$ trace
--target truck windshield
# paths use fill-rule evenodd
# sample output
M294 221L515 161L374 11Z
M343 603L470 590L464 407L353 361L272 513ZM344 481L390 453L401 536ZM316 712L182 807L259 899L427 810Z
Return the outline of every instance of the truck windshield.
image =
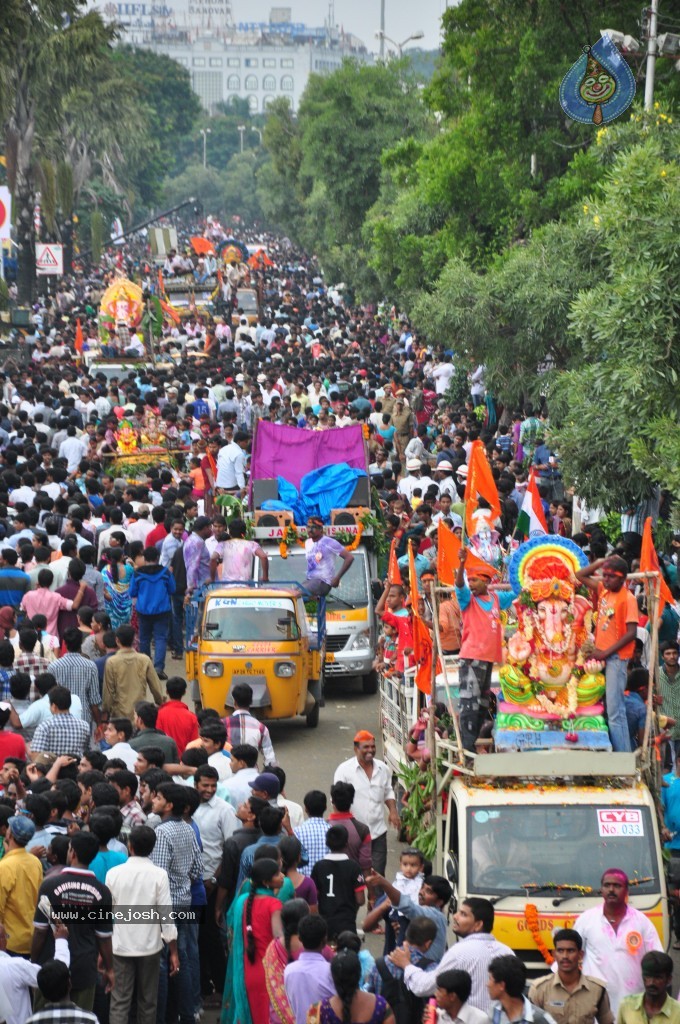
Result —
M616 867L623 869L631 880L641 879L632 891L640 895L658 891L658 869L650 810L645 806L608 805L605 799L601 804L564 806L514 805L497 808L468 808L468 892L488 895L514 891L526 884L532 887L556 886L591 887L595 895L599 893L601 876L607 868Z
M208 600L203 626L203 640L252 641L287 641L299 639L300 635L292 600L284 598L275 598L215 597Z
M327 610L346 608L348 604L358 607L366 606L369 601L365 556L362 551L355 551L353 562L348 571L343 577L339 590L330 592L326 599ZM277 553L269 556L269 579L278 582L303 582L306 572L306 559L303 551L296 553L289 552L288 558L282 559ZM338 558L335 566L339 570L342 561Z

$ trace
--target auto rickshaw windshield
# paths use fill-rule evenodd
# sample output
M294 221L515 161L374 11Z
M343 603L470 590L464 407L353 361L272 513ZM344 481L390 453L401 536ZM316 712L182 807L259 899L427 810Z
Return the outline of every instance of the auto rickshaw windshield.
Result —
M203 639L213 641L290 641L299 639L300 633L292 600L284 598L248 597L217 597L209 599L204 619Z

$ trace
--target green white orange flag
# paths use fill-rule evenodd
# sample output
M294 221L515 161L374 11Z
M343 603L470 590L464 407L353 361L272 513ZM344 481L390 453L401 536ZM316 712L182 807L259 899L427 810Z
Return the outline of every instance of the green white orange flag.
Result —
M480 497L484 498L490 507L493 521L500 517L500 502L498 493L486 452L485 446L481 440L475 440L472 445L468 461L468 471L464 496L466 519L466 531L468 536L473 536L477 531L473 515L478 507Z
M540 496L538 490L536 476L532 469L517 521L515 530L515 534L523 540L542 535L547 535L548 530Z
M661 572L657 553L654 544L652 534L652 517L650 516L645 521L643 532L640 560L640 572L658 572L660 576L660 589L658 615L661 616L667 602L673 604L673 598L670 590Z

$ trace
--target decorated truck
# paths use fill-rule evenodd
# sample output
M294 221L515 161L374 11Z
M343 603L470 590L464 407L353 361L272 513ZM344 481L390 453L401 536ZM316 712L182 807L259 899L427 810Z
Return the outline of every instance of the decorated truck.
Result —
M372 586L377 574L377 559L382 541L382 529L373 509L364 434L360 424L321 432L303 431L292 427L260 421L254 436L251 466L250 500L252 533L269 555L269 579L278 582L302 582L307 571L305 550L307 508L320 509L326 522L325 532L351 549L355 559L337 589L332 589L326 598L326 678L360 679L364 693L377 693L378 680L373 665L376 653L377 630ZM314 603L308 603L310 629L317 629Z
M392 678L381 681L382 744L401 784L403 820L410 840L425 848L452 885L454 906L472 895L490 900L495 908L494 936L517 952L532 973L543 972L552 961L552 932L572 925L581 912L601 904L600 881L605 868L621 867L630 879L630 903L649 917L666 948L669 941L669 921L658 797L658 765L654 753L653 682L650 675L647 724L644 741L634 753L612 752L602 703L605 689L604 665L593 658L593 606L580 589L575 573L585 562L581 551L570 541L546 536L521 545L510 560L509 581L516 594L514 622L506 624L504 663L494 674L496 712L491 739L464 751L457 724L456 659L440 657L432 680L437 712L421 711L427 700L412 684L413 668L398 687ZM658 584L655 574L644 574L652 623ZM393 762L399 742L403 751L398 765Z

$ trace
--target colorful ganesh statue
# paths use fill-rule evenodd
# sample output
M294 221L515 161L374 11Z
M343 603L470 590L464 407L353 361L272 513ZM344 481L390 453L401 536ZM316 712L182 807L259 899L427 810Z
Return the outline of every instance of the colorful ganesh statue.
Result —
M519 626L507 644L507 661L500 671L502 697L499 701L494 738L497 751L564 747L607 750L611 748L601 702L605 689L603 664L588 657L592 647L592 605L588 599L576 593L578 582L573 574L588 563L580 549L570 540L559 537L536 537L522 544L513 555L509 567L510 583L518 596L515 605Z

